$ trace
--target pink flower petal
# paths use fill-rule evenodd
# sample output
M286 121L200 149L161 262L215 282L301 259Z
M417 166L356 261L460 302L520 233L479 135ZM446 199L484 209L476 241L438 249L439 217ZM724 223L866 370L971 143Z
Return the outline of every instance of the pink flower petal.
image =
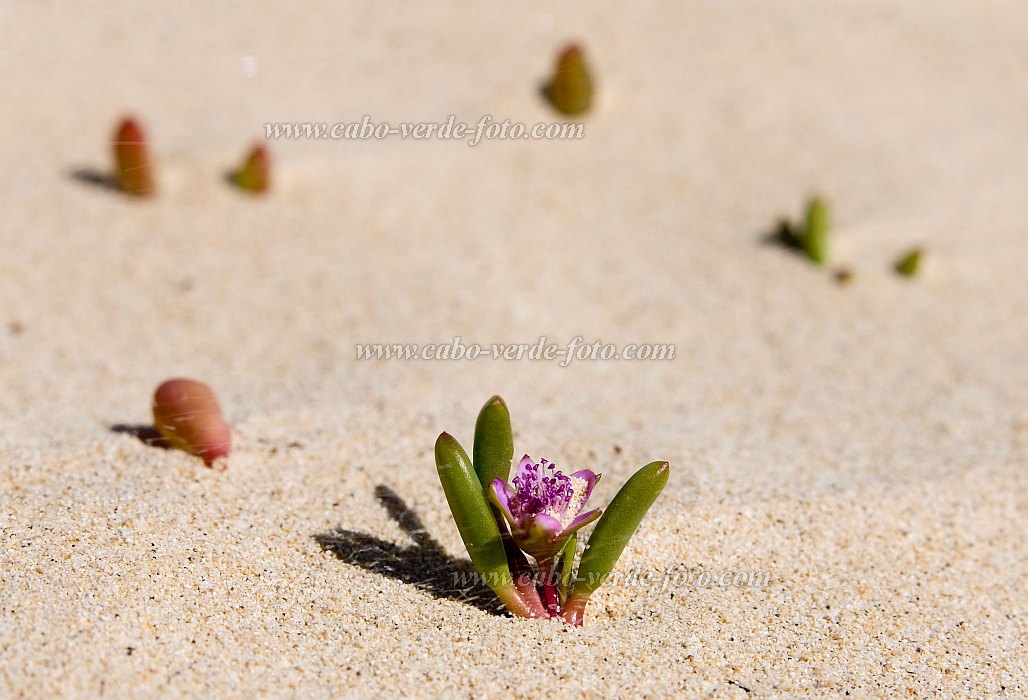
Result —
M522 476L526 473L533 474L535 470L530 470L529 467L535 467L535 463L530 456L526 454L520 460L516 470L515 476Z
M583 469L568 475L573 480L580 479L585 481L584 492L584 496L580 502L583 504L588 501L594 487L599 480L601 475L595 473L591 470L587 469Z
M582 527L598 518L602 513L602 509L596 509L582 514L575 518L561 534L564 535L569 535Z
M497 477L486 491L489 499L499 510L504 517L512 526L515 525L515 519L510 509L510 499L514 497L515 492L512 486Z

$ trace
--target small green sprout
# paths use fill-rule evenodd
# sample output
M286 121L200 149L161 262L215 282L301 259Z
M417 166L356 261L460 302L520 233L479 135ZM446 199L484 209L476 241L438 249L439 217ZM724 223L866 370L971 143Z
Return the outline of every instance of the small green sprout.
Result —
M234 184L243 190L256 195L265 193L270 188L270 160L267 149L261 145L256 145L251 150L238 170L232 174L231 178Z
M459 532L478 573L513 614L528 618L558 618L571 625L581 626L589 597L609 576L630 538L668 480L668 462L652 462L629 479L604 512L584 508L600 475L585 468L566 475L545 458L536 462L526 454L519 462L513 479L510 474L514 451L509 412L501 397L492 397L481 410L475 429L474 462L452 436L443 432L436 441L435 454L440 481ZM580 528L599 519L575 573L575 559Z
M894 269L897 274L910 278L917 276L923 252L922 248L914 248L903 254L894 264Z
M814 197L808 204L806 215L806 224L801 238L803 249L811 261L820 265L825 263L828 258L830 227L830 214L828 205L822 198Z
M831 229L830 216L830 207L822 197L813 197L808 202L803 225L797 225L786 219L779 220L775 230L771 236L771 240L787 248L801 252L812 262L818 265L823 265L828 261Z
M543 86L542 92L554 108L563 114L573 116L588 112L592 104L593 90L593 82L580 47L572 43L564 48L558 56L553 76L547 84Z

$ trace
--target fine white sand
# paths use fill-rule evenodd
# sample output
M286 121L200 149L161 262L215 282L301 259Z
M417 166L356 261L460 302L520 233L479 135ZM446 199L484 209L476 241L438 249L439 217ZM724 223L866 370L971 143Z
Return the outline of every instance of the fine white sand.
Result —
M319 2L288 8L267 3L6 3L0 10L0 197L0 697L482 696L1026 695L1028 395L1028 6L1021 2L707 2L482 5ZM491 614L488 601L459 601L451 577L467 559L435 474L431 445L443 429L470 445L476 411L494 393L511 405L518 452L605 474L593 499L604 505L633 470L657 458L671 461L672 479L618 566L655 579L601 588L581 629ZM583 42L600 90L582 140L554 141L271 140L275 191L259 202L230 189L222 178L271 122L393 122L561 121L538 96L558 48L571 39ZM181 374L212 384L234 429L235 449L226 472L207 471L196 457L152 447L110 426L147 424L151 392L162 379ZM356 343L447 343L457 336L468 343L674 343L677 357L667 362L356 361ZM110 169L108 138L124 112L137 114L151 137L160 196L141 203L70 174ZM809 193L821 192L835 205L834 263L855 271L850 285L761 239L780 215L798 216ZM923 276L908 281L891 273L892 260L914 244L926 248ZM769 572L766 586L699 585L699 573ZM693 580L660 585L670 566L694 573Z

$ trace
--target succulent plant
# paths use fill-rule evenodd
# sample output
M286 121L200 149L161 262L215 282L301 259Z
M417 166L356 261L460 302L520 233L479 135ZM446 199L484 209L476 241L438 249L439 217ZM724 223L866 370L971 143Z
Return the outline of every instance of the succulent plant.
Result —
M894 270L899 274L905 277L915 277L918 273L922 256L923 256L923 250L919 248L914 248L903 254L894 264Z
M231 449L231 436L230 431L222 416L220 407L213 391L205 383L185 378L174 378L163 382L157 389L154 395L152 408L155 428L169 446L182 450L202 458L208 467L214 466L215 461L228 456Z
M114 180L120 190L132 195L142 197L153 195L156 191L146 137L139 123L130 116L120 122L113 138L113 150L115 165Z
M498 395L487 402L479 414L475 432L474 463L453 436L443 432L436 441L435 456L439 478L459 532L478 574L513 614L528 618L558 618L577 627L582 624L589 596L607 579L632 535L668 480L669 464L659 460L640 469L622 488L605 511L584 509L599 476L587 468L566 474L543 458L537 462L525 454L510 479L514 449L508 407ZM598 520L575 572L578 534L582 526Z
M233 182L240 188L254 194L262 194L270 188L270 161L267 149L261 145L256 145L251 150L242 165L232 176Z
M780 219L770 239L774 242L795 251L802 253L812 262L821 266L828 261L831 228L830 223L830 208L826 200L820 197L812 197L808 202L803 223L798 225L786 219Z
M555 109L566 115L573 116L586 113L591 108L593 93L593 82L581 49L578 45L572 44L562 50L558 56L554 73L551 79L543 88L543 93Z
M805 226L801 235L801 241L803 249L809 259L813 262L820 265L828 261L830 233L830 214L829 207L826 201L819 197L814 197L808 203L806 214Z
M487 489L489 499L508 523L514 544L536 561L543 584L544 603L550 616L560 613L560 602L556 586L557 568L570 538L582 527L597 519L602 514L599 509L581 513L599 477L590 470L581 470L567 476L543 459L537 464L526 454L518 465L515 476L510 483L497 477Z

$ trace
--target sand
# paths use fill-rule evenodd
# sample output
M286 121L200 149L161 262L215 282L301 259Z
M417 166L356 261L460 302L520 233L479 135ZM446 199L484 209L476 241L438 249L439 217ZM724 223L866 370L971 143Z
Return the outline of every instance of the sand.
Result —
M0 697L219 697L923 695L1023 697L1026 693L1028 386L1028 129L1028 7L1016 2L709 3L523 3L499 10L454 3L305 3L302 10L262 4L8 3L0 11L0 158ZM511 405L518 452L604 473L593 500L604 505L633 470L656 458L671 461L672 479L617 567L652 580L600 588L581 629L496 615L487 599L464 601L451 582L467 560L434 471L432 441L445 429L470 446L476 411L494 393ZM274 193L256 202L223 182L268 122L436 121L561 122L538 95L556 51L571 38L584 43L600 92L580 141L273 140ZM236 445L226 472L211 471L190 455L151 447L117 426L146 425L153 388L177 374L203 379L219 393ZM448 343L480 343L674 343L673 361L356 361L357 343ZM124 112L137 114L152 140L160 196L141 203L71 175L109 170L109 137ZM834 263L854 270L850 285L761 239L780 215L798 216L813 191L830 198L835 216ZM913 244L926 248L923 275L910 281L891 273L892 261ZM756 585L701 585L701 573L768 572Z

